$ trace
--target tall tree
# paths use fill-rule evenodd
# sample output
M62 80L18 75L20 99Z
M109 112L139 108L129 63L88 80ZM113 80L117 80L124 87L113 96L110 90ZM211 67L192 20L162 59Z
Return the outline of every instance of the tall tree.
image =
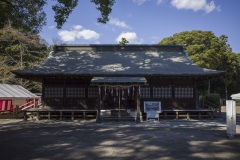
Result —
M46 24L46 14L43 10L43 8L47 3L48 0L0 0L0 28L3 28L6 24L10 24L16 28L21 28L26 31L30 31L35 33L39 33L44 25ZM57 28L61 28L67 20L69 16L78 4L79 0L51 0L57 2L51 7L55 13L54 19L57 24ZM100 11L101 15L98 19L98 23L106 23L109 19L108 17L112 10L112 6L113 6L116 0L89 0L96 5L96 9Z
M122 36L121 41L117 42L121 45L125 45L130 42L125 38L123 37Z
M0 29L0 68L1 75L0 80L1 83L10 83L19 84L19 80L16 80L11 72L11 70L22 69L26 67L30 68L35 66L43 62L47 55L47 47L44 41L37 35L29 32L25 32L17 30L8 25L9 26L6 26L2 29ZM30 84L29 82L24 80L22 85L30 89L34 89L33 88L29 88L29 84L32 87L40 87L38 86L34 86L32 82Z
M112 6L114 5L115 1L116 0L91 0L91 2L92 2L97 6L97 10L99 10L101 14L101 17L98 18L98 22L101 23L105 23L109 21L109 14L110 14L112 10Z
M209 31L193 30L195 31L189 31L177 33L172 36L163 39L159 44L181 44L185 46L185 49L188 53L193 62L200 66L204 68L220 70L227 71L224 79L225 86L231 90L236 89L240 71L240 59L238 55L232 52L232 50L228 42L228 38L225 34L219 37L215 36L213 32Z
M33 0L0 0L0 28L3 28L5 25L10 24L15 28L20 28L26 31L30 31L35 33L39 33L41 30L42 26L46 24L46 15L44 11L43 10L43 6L46 5L46 0L37 0L39 1Z

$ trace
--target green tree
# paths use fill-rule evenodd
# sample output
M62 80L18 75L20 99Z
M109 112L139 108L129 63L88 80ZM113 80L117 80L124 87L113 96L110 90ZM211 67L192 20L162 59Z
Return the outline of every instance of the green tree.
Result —
M38 65L44 61L47 55L47 47L44 40L43 40L37 35L29 32L25 32L17 30L8 25L9 26L6 26L2 29L0 29L0 75L1 73L0 79L0 83L7 83L18 84L21 82L23 86L31 90L39 88L39 84L38 87L35 82L30 82L25 80L19 81L18 79L14 78L14 76L11 72L12 70L21 69L25 68L26 67L30 68L35 66Z
M92 2L97 6L97 10L99 10L101 14L101 15L102 16L97 19L99 23L104 23L104 24L109 21L109 14L110 14L112 10L112 8L113 4L114 6L115 0L91 0L91 2Z
M122 36L121 41L117 42L121 45L125 45L130 42L125 38L123 37Z
M239 77L240 65L240 59L238 55L232 52L232 50L228 42L228 37L224 35L219 37L215 36L213 32L209 31L194 30L192 31L188 31L177 33L172 36L163 39L159 44L181 44L185 46L185 49L194 63L204 68L227 71L225 75L224 80L225 87L229 89L230 92L234 92L234 89L239 88L237 85ZM221 84L215 82L215 85L218 84L219 87ZM221 90L222 94L225 92Z
M46 24L46 14L43 10L43 8L47 3L48 0L0 0L0 28L3 28L7 24L11 24L15 28L21 28L26 31L30 31L35 33L39 33L44 25ZM55 13L54 19L57 24L57 28L61 28L67 20L69 16L78 4L79 0L51 0L57 2L51 7ZM110 20L108 17L112 10L112 6L113 6L116 0L89 0L96 5L96 9L100 11L101 15L98 19L98 23L105 23Z
M39 33L41 30L42 26L46 24L46 15L44 11L43 10L43 6L46 5L46 0L37 0L39 1L33 0L1 0L0 3L0 28L3 28L5 25L10 24L15 28L20 28L26 31L30 31L35 33Z

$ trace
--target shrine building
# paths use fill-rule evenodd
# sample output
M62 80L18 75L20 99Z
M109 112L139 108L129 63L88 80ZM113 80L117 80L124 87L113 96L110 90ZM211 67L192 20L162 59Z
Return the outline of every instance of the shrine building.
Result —
M42 83L42 100L43 106L56 110L95 110L99 113L103 110L117 110L120 115L122 110L129 111L136 111L136 120L139 121L139 116L143 114L144 110L144 102L161 102L161 111L168 110L195 110L199 109L198 84L213 79L222 77L225 72L202 68L192 62L190 58L181 45L84 45L57 45L49 55L46 61L40 66L34 68L12 71L18 77L38 81ZM100 113L97 118L101 118Z

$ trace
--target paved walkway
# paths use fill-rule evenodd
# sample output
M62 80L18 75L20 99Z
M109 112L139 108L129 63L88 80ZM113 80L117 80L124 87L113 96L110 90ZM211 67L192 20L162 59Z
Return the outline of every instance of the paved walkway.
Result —
M237 136L233 139L228 138L226 131L226 126L223 118L215 120L204 120L200 121L196 120L172 120L156 122L154 121L145 122L138 124L131 122L120 123L116 122L95 123L94 121L69 122L55 121L43 121L35 122L29 121L25 122L21 120L0 120L0 160L26 160L31 159L35 160L84 159L157 159L167 159L171 160L180 159L211 159L223 159L240 160L240 127L238 123L237 128Z

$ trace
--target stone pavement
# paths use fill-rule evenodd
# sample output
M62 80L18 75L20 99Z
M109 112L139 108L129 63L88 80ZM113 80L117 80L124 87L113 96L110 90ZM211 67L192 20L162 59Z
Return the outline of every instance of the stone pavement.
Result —
M213 159L223 159L240 160L240 125L237 123L237 136L233 139L228 138L226 131L226 125L224 119L215 119L213 120L184 120L150 121L137 124L133 122L114 122L96 123L93 121L70 122L56 121L43 121L35 122L29 121L25 122L21 120L0 120L0 160L26 160L31 159L35 160L86 159L163 159L169 160L182 159Z

